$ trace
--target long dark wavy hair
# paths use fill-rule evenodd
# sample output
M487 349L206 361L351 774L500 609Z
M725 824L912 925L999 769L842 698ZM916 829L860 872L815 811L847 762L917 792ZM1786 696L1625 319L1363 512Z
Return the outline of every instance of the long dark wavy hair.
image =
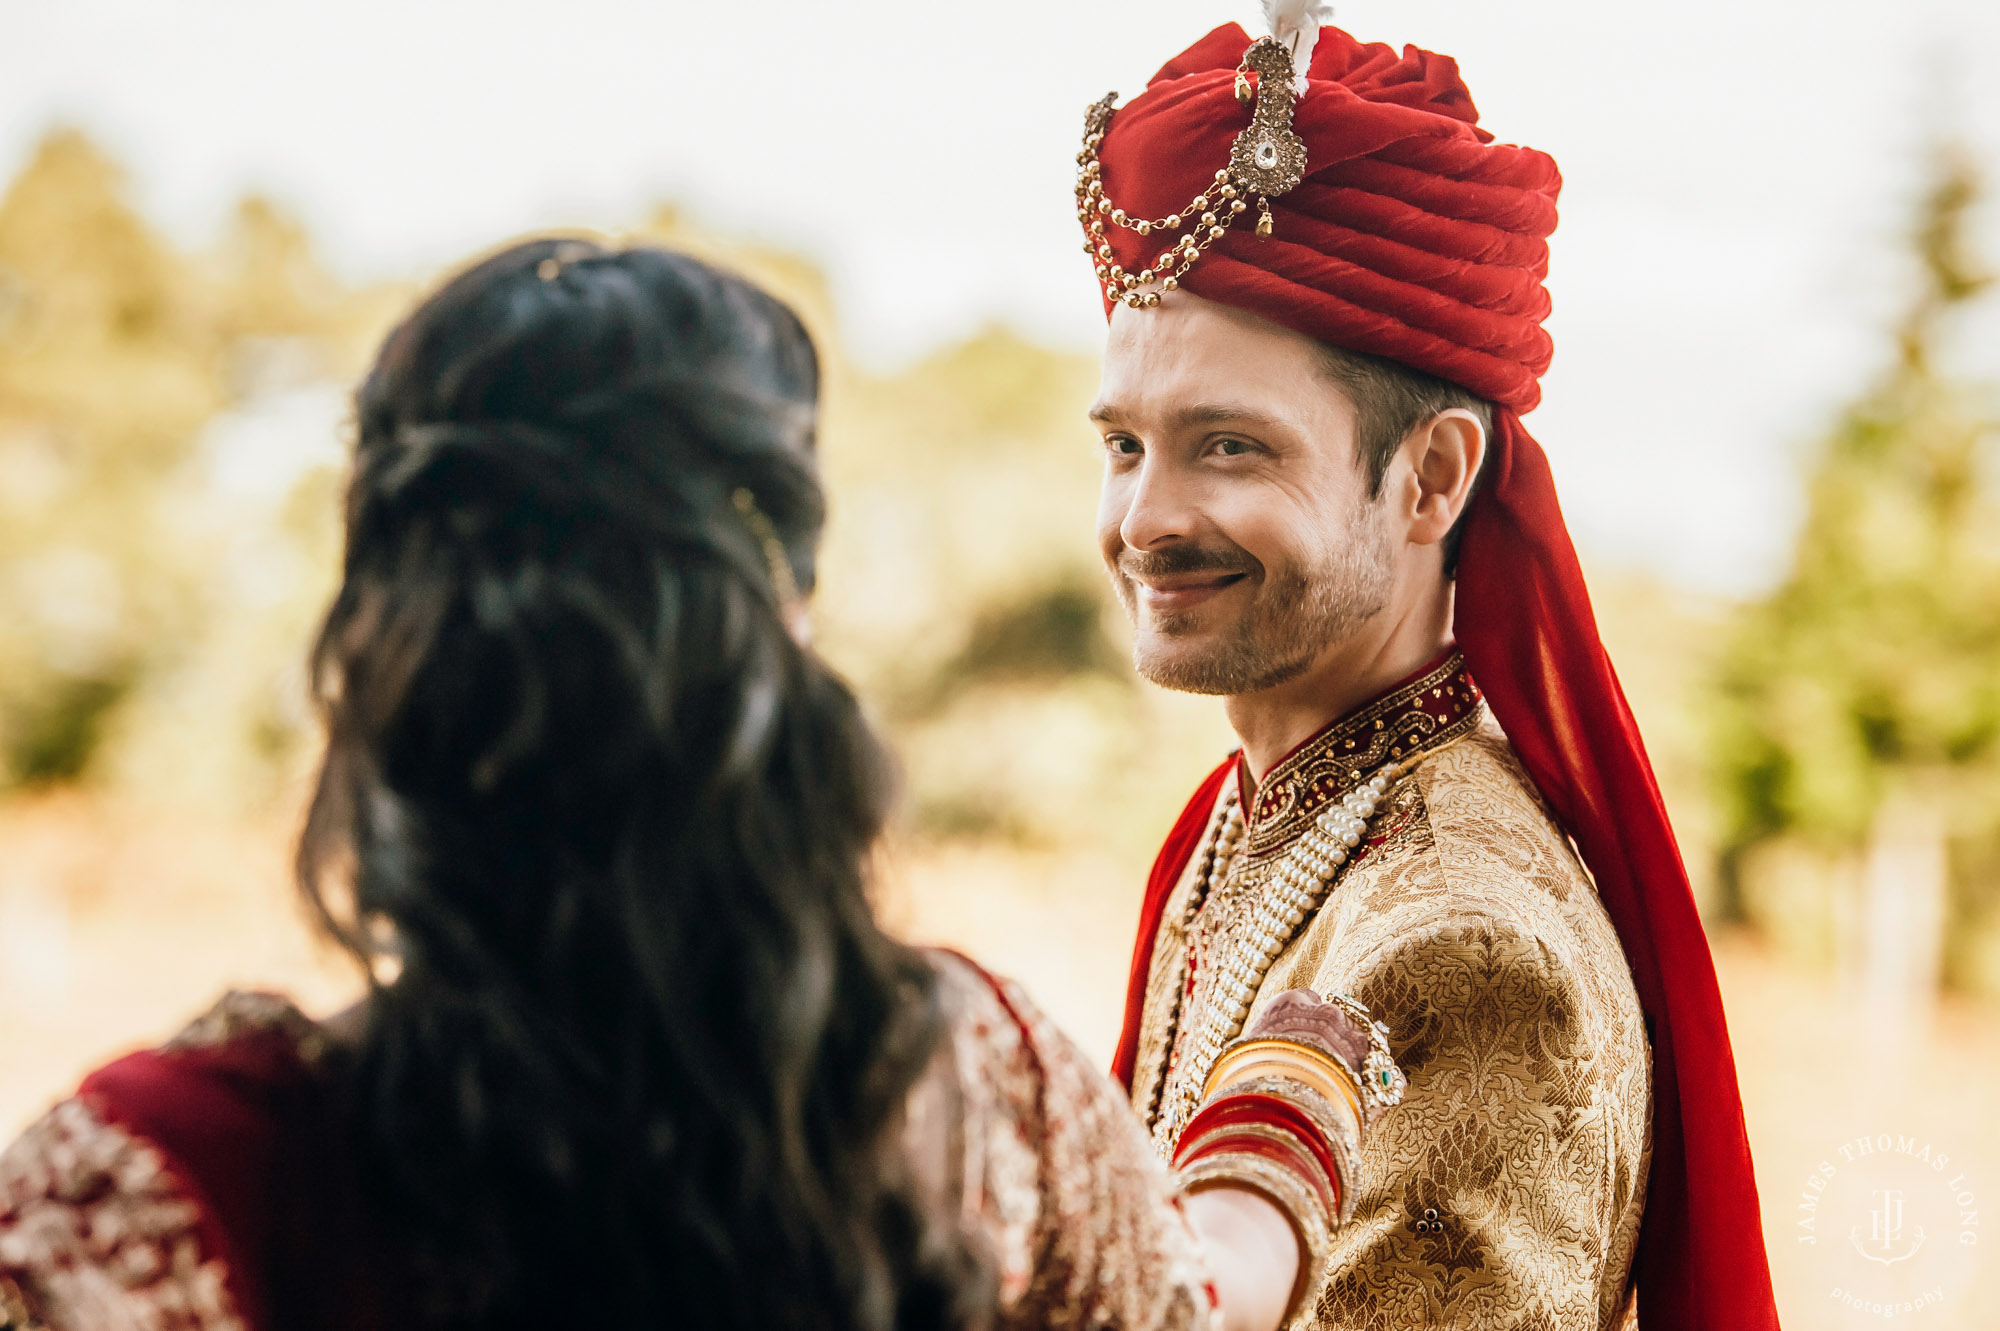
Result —
M363 1037L347 1063L355 1147L371 1214L410 1263L419 1325L458 1328L916 1328L968 1324L986 1304L980 1263L915 1201L898 1133L905 1098L942 1040L932 970L879 931L864 894L865 864L884 821L885 762L848 688L787 630L781 584L810 589L825 508L813 457L818 360L797 317L753 285L679 253L551 239L511 247L449 281L390 336L358 394L358 450L346 508L345 574L311 658L329 746L300 848L301 881L325 924L374 976Z

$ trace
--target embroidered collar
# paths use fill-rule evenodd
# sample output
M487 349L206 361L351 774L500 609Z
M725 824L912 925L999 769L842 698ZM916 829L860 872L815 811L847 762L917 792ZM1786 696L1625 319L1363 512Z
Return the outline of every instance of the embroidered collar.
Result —
M1301 834L1315 814L1356 787L1374 769L1454 740L1476 727L1483 698L1455 648L1438 661L1337 721L1289 753L1266 775L1248 813L1246 852L1252 860L1284 848Z
M324 1063L329 1051L326 1031L283 996L269 992L229 990L206 1013L188 1025L162 1047L160 1052L172 1054L217 1050L226 1046L255 1046L263 1052L289 1058L309 1070L316 1070Z

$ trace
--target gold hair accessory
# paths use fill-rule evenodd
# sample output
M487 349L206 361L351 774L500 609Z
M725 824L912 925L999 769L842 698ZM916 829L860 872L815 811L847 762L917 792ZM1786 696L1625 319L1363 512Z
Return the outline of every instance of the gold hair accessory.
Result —
M569 264L598 252L594 246L578 241L565 241L559 243L554 253L540 261L535 268L536 274L543 282L554 281Z
M1078 156L1077 213L1087 232L1085 250L1092 255L1107 298L1138 309L1158 305L1159 293L1140 289L1158 280L1164 290L1174 290L1190 268L1255 200L1259 212L1255 234L1266 239L1273 229L1269 200L1288 193L1304 178L1307 148L1292 126L1297 99L1292 55L1278 39L1266 36L1250 44L1238 69L1234 91L1239 101L1255 103L1251 122L1234 140L1228 165L1182 210L1159 219L1136 219L1115 205L1104 189L1099 151L1115 109L1117 93L1111 93L1087 109L1084 145ZM1144 237L1158 229L1178 236L1148 267L1131 274L1118 264L1105 233L1106 220ZM1254 92L1248 75L1257 74Z
M772 522L759 507L751 490L747 488L738 488L733 492L732 501L742 520L759 543L766 559L770 578L781 608L788 612L801 600L796 578L783 545Z

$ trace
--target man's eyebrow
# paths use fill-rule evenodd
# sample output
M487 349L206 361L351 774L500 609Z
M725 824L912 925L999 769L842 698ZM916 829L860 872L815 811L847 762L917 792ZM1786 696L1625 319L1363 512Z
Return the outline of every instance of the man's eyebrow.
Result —
M1250 427L1273 428L1280 424L1277 418L1246 405L1225 403L1197 403L1170 409L1165 414L1167 425L1180 429L1234 425ZM1088 419L1101 424L1113 423L1123 416L1123 410L1115 403L1097 402L1089 409Z
M1170 411L1167 416L1171 423L1179 427L1237 425L1271 427L1279 424L1277 418L1246 405L1225 403L1199 403Z

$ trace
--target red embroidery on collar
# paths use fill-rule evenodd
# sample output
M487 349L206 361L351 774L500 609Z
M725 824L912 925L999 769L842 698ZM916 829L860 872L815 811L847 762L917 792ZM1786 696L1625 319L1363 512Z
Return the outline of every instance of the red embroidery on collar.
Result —
M1331 725L1293 751L1266 775L1249 815L1247 853L1252 859L1283 848L1303 832L1312 816L1353 789L1377 768L1441 745L1470 731L1477 724L1483 697L1455 649L1439 661Z

